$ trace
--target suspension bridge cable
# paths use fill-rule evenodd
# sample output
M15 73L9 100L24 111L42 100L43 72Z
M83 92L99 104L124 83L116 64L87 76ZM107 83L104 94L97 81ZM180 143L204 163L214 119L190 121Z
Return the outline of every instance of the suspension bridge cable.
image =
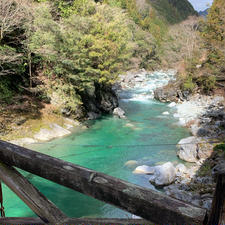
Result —
M132 148L143 147L149 147L166 146L175 146L190 145L194 144L196 145L207 144L211 144L222 143L219 141L210 141L206 142L190 143L177 144L167 143L158 144L140 145L79 145L67 144L69 145L61 144L53 144L53 147L59 146L63 146L80 147L92 147L96 148L97 147L101 147L105 149L93 149L88 151L84 151L80 153L76 153L60 156L56 158L62 158L74 156L85 155L91 153L103 151L107 149L108 150L112 150L116 148L124 148L124 147L132 149Z

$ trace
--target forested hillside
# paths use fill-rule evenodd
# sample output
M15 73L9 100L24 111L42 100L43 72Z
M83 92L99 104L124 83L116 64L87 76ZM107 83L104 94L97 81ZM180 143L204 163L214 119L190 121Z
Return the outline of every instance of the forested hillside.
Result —
M225 87L224 83L225 79L225 21L225 2L222 0L214 0L212 7L208 10L209 12L207 18L200 21L198 25L199 36L201 37L200 44L192 56L187 63L186 74L186 79L184 88L193 91L199 88L204 92L208 94L214 90L221 89L224 93Z
M115 95L111 90L112 84L116 81L119 74L129 70L137 70L141 68L153 70L158 68L168 60L163 60L166 42L172 46L173 41L168 35L169 26L177 23L196 13L191 5L186 1L167 0L154 1L136 0L121 0L117 1L113 0L96 1L90 0L64 1L38 0L34 1L24 0L2 0L0 10L0 95L1 107L17 105L16 109L22 111L35 108L37 111L39 106L36 101L44 103L51 103L57 107L53 110L57 113L73 114L78 118L90 117L95 118L101 114L110 112L118 105ZM29 103L23 105L24 101Z

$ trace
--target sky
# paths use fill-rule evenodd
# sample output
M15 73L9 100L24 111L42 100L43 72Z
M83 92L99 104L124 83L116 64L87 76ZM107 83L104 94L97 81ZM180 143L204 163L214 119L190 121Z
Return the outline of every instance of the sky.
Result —
M211 5L213 1L214 0L189 0L190 3L194 6L195 10L199 11L204 10L209 7L207 6L208 4Z

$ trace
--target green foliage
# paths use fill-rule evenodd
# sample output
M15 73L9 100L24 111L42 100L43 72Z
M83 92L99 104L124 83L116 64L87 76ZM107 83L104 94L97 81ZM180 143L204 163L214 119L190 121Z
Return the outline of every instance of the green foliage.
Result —
M184 81L183 86L182 90L183 88L183 90L193 92L193 91L196 86L195 82L193 82L193 78L190 76Z
M78 0L70 2L69 0L69 2L62 0L55 2L60 12L62 17L68 17L73 14L79 15L81 16L85 16L90 15L95 13L95 5L94 1L88 0Z
M0 45L0 66L1 64L0 71L0 100L9 101L11 97L12 97L14 92L19 90L18 85L18 84L22 82L24 73L25 71L24 58L22 54L17 53L16 49L6 45Z
M221 151L225 152L225 144L223 143L218 145L217 145L212 149L215 151Z
M0 77L0 101L9 101L13 95L14 94L10 85L10 80L4 77Z
M196 82L200 88L205 92L203 93L207 93L207 94L211 92L215 87L216 83L216 79L215 76L208 76L204 75L206 76L202 75L204 76L200 76L197 80Z
M225 2L222 0L215 0L212 6L209 11L209 14L205 23L203 23L202 35L205 41L205 46L208 51L206 66L212 74L213 74L217 77L224 77L225 63Z
M138 2L135 0L105 0L105 2L112 6L115 6L120 7L127 10L128 13L132 20L143 29L149 31L155 38L156 44L160 45L167 31L167 27L166 22L162 20L163 19L158 17L157 12L152 8L150 4L145 4L139 7L137 5Z
M160 16L164 18L168 23L173 24L180 22L188 18L188 16L193 15L197 15L197 13L189 2L190 1L171 0L158 0L152 2L153 7L155 8L160 15Z
M211 176L212 171L211 170L211 166L209 162L207 160L200 168L198 171L198 176L203 177L207 176Z
M132 53L129 42L132 38L132 33L129 29L129 23L122 12L111 8L106 5L95 5L95 14L87 15L78 15L76 12L68 17L63 19L58 23L54 21L50 13L50 9L48 5L42 4L36 15L34 22L36 30L30 38L30 49L37 54L41 55L44 59L47 67L51 68L51 72L50 76L56 76L62 83L64 88L60 88L64 93L72 98L82 92L90 88L96 83L111 84L115 82L120 71L124 69Z

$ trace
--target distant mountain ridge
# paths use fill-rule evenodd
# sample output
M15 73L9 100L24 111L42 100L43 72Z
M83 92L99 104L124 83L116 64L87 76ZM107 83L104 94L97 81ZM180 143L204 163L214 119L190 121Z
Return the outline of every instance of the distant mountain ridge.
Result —
M206 17L208 14L209 8L206 9L202 11L200 11L198 12L200 16Z
M179 22L180 22L186 19L190 16L194 15L198 15L198 14L193 7L191 3L187 0L148 0L152 6L156 9L161 16L165 18L165 20L171 24L173 24ZM140 0L136 0L138 1Z

